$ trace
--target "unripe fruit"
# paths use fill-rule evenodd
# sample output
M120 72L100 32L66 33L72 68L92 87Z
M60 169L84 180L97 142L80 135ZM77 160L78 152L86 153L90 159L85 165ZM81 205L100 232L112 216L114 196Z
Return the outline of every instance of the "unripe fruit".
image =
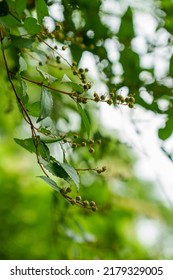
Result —
M102 169L98 169L97 172L98 174L102 173Z
M64 52L67 48L67 46L63 45L62 48L62 49Z
M114 100L110 99L108 101L107 99L107 104L110 105L112 105L113 101Z
M60 193L63 195L67 194L66 193L66 191L63 187L61 190L60 188Z
M76 204L76 200L75 199L71 199L70 202L72 205Z
M86 200L83 201L83 206L85 207L89 206L89 202Z
M105 95L101 95L101 100L105 100Z
M90 204L91 207L95 207L96 205L97 204L93 201L91 201Z
M94 140L92 138L90 141L89 139L89 144L94 144Z
M129 97L129 101L130 103L134 103L135 102L135 98L133 97Z
M135 106L131 103L129 103L128 106L129 108L133 108Z
M91 154L95 152L96 151L92 148L90 148L89 151Z
M94 99L95 102L99 102L100 100L99 96L96 96Z
M129 97L126 97L125 100L126 103L129 103Z
M66 193L69 193L73 190L69 187L66 188Z
M81 196L76 196L76 201L81 201L82 200Z
M117 100L119 100L120 101L122 97L123 96L119 95L117 96Z
M108 94L110 95L109 96L112 98L113 98L115 94L112 92Z
M125 101L124 97L122 97L120 101L122 103L126 102Z
M106 169L106 166L103 166L102 169L103 172L106 171L107 167Z
M77 146L77 144L76 143L72 143L72 148L76 148Z
M83 141L81 144L81 146L86 146L86 142Z

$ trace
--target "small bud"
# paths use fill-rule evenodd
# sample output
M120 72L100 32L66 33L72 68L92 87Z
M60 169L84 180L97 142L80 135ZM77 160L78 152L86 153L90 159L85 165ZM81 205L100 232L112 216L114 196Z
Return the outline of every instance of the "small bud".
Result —
M94 212L98 210L97 209L94 205L92 208L92 212L93 210Z

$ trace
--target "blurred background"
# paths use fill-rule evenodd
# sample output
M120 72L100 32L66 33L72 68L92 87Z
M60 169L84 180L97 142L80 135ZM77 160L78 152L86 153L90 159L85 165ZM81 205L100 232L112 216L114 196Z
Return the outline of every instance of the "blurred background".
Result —
M30 134L27 124L23 121L6 75L5 68L2 67L0 75L1 80L0 85L1 98L0 107L0 251L0 259L148 259L173 259L173 155L172 134L173 128L172 105L173 72L172 59L173 50L172 43L173 20L172 18L173 4L171 0L154 1L149 0L123 1L110 0L94 1L59 0L57 1L46 1L51 17L45 18L45 25L53 31L57 22L63 26L57 38L48 38L49 43L62 45L67 36L70 41L69 48L65 54L69 61L76 60L79 67L88 68L88 75L93 85L92 90L102 95L115 90L117 94L126 96L130 93L135 94L136 103L132 109L122 105L94 104L85 105L90 120L93 139L102 138L103 142L95 147L95 153L91 156L86 148L72 151L73 157L68 158L76 167L86 166L92 167L107 166L106 172L101 175L93 173L80 173L81 182L80 193L83 199L96 201L99 211L93 212L69 204L36 176L42 175L34 156L16 144L12 138L27 138ZM72 101L65 96L56 94L53 119L57 121L56 128L68 132L73 131L82 135L84 134L79 114L76 110ZM52 75L61 75L62 69L51 67L43 62L45 57L38 55L37 60L26 54L25 60L33 67L41 59L45 70ZM35 14L35 1L24 1L26 6L20 14ZM16 49L7 49L10 67L16 69ZM61 159L60 145L56 143L50 148L53 154ZM38 97L33 96L33 92L38 92L38 87L28 83L28 89L34 102ZM0 17L0 23L9 22L11 15ZM2 55L0 55L0 65L4 65ZM38 78L33 73L29 72L30 77ZM66 65L62 65L63 70L67 73ZM9 5L15 1L6 1Z

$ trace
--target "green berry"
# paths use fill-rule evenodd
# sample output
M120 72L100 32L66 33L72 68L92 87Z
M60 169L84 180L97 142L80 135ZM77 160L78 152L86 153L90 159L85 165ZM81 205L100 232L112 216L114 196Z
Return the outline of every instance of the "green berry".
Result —
M83 201L83 206L85 207L89 206L89 202L86 200Z
M129 97L129 101L130 103L134 103L135 102L135 98L133 97Z
M89 151L91 154L95 152L94 148L90 148Z
M65 191L67 192L65 193L70 193L72 191L71 187L67 187Z
M96 205L97 204L93 201L91 201L90 204L91 207L95 207Z
M102 169L97 169L97 173L99 174L103 172Z
M98 142L96 143L101 144L101 140L100 139L96 141Z
M90 139L89 142L89 144L94 144L94 140L92 139Z
M76 196L76 201L81 201L82 200L81 196Z
M106 169L106 166L103 166L102 168L102 172L106 171L107 167Z
M63 45L62 48L62 49L64 52L67 48L67 46Z
M86 142L83 141L81 144L81 146L86 146Z
M107 102L108 105L112 105L113 104L113 100L112 99L108 99Z
M101 100L105 100L105 95L101 95L100 99L101 97Z
M76 200L75 199L71 199L70 202L72 205L76 204Z

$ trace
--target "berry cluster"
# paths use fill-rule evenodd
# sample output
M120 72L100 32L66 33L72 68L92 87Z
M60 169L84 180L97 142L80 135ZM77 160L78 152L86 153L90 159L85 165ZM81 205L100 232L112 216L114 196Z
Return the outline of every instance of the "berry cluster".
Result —
M89 151L92 155L95 152L94 145L99 144L97 145L101 144L101 139L97 139L97 140L92 139L86 140L80 137L78 136L80 135L75 134L74 136L73 134L73 139L66 137L63 138L63 142L66 143L70 143L72 148L83 147L88 147L89 149Z
M62 188L60 192L61 192L62 196L73 205L75 205L85 208L89 209L93 211L97 211L97 207L95 201L90 201L90 202L87 200L82 200L82 197L79 195L78 195L74 198L73 198L68 194L73 190L69 187L65 188Z
M122 95L118 95L116 99L117 99L119 105L120 104L128 105L129 108L134 108L135 98L133 94L128 95L130 96L124 97Z

